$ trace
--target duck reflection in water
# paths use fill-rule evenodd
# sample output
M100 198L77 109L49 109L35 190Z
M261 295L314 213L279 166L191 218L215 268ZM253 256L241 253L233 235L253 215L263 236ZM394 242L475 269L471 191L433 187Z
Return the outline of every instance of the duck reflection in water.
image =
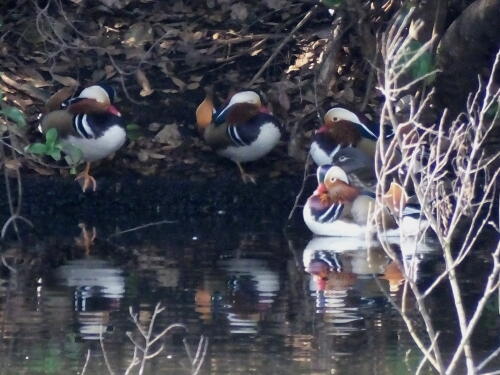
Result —
M279 274L271 269L266 259L248 258L237 256L223 259L217 262L217 268L224 272L224 276L218 275L211 275L205 278L204 283L196 290L196 310L206 322L219 319L223 315L228 322L230 334L256 334L259 330L259 323L264 319L264 315L272 306L279 291Z
M73 289L73 305L74 310L77 314L77 318L79 325L78 329L80 338L86 340L99 340L101 334L112 329L110 322L110 313L113 311L118 311L120 307L120 303L125 291L125 280L122 269L113 266L105 260L94 257L86 257L86 258L70 261L56 269L56 276L60 285Z
M347 335L363 329L361 321L381 307L388 303L384 291L380 289L380 284L393 292L397 292L403 280L403 276L398 267L392 264L379 244L372 240L369 251L365 250L367 245L363 239L324 237L314 237L305 248L303 255L304 270L311 275L310 291L316 300L316 313L323 315L325 322L331 324L330 334L337 335Z

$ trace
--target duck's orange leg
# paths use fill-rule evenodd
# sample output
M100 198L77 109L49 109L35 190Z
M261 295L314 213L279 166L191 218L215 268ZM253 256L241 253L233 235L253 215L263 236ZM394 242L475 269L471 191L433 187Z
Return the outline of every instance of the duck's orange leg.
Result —
M79 227L81 228L81 232L80 237L75 238L76 240L76 245L82 247L85 251L85 255L89 255L90 253L91 247L93 246L95 238L96 238L96 228L94 227L93 226L91 231L87 229L85 224L80 222Z
M242 179L245 184L249 182L256 184L256 180L255 176L252 175L245 172L243 168L239 162L235 162L237 165L239 169L241 176Z
M81 183L83 192L85 192L90 185L92 185L93 189L93 191L96 191L97 185L96 180L89 174L90 168L90 162L87 162L85 167L83 171L79 174L76 176L75 181L77 181L83 179L83 183Z

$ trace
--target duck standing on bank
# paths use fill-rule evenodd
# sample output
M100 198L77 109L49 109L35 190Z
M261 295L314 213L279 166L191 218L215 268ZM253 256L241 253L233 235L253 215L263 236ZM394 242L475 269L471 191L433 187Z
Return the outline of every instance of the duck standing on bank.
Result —
M317 176L318 186L314 193L309 197L303 209L303 218L308 228L315 234L325 236L333 236L356 237L375 232L375 228L369 223L369 213L375 206L375 195L370 192L364 191L350 184L346 173L341 167L330 165L323 165L317 168ZM381 220L383 228L390 229L384 233L388 236L394 235L398 232L394 230L397 226L390 212L383 210Z
M348 110L340 107L334 107L327 112L324 117L324 123L316 132L313 138L310 150L310 154L316 165L331 164L334 156L344 147L353 147L358 149L365 153L373 162L376 148L376 143L379 136L379 131L378 126L367 125L367 121L361 121L359 116ZM391 134L386 137L391 137Z
M64 100L60 100L51 98L47 104L48 113L42 119L40 126L44 134L50 129L57 129L59 138L63 145L68 144L79 149L82 153L82 158L86 163L85 170L76 176L75 180L83 180L81 190L85 191L92 185L94 192L97 186L96 180L90 174L90 163L104 158L121 148L127 138L121 114L112 103L115 95L114 91L108 84L98 84L86 88L76 97Z
M281 126L276 118L267 112L266 107L262 106L260 97L255 91L244 91L234 94L227 105L219 111L215 113L211 91L207 91L206 97L196 110L197 126L207 144L215 150L218 154L235 162L240 171L243 182L250 182L255 183L255 178L245 172L241 164L243 163L257 160L269 153L278 143L282 134Z

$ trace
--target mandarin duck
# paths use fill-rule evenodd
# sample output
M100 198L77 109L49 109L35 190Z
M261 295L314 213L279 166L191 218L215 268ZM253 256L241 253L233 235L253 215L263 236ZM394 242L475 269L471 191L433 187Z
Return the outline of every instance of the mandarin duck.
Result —
M314 236L305 247L302 259L305 271L311 274L318 286L322 279L327 281L332 272L351 272L357 275L363 275L382 274L386 268L388 260L382 246L378 240L374 238L348 237L349 238L336 237ZM397 243L398 238L391 237L389 243Z
M120 113L112 103L114 98L114 90L106 84L99 84L85 88L78 96L68 99L62 100L51 98L47 104L48 113L42 118L40 128L44 134L51 128L57 129L59 137L63 145L70 145L79 149L86 164L84 171L77 175L76 180L83 180L82 187L84 192L91 184L95 192L97 185L95 179L89 174L90 168L90 163L104 158L118 150L125 143L126 137L123 120ZM57 97L58 93L53 96Z
M383 202L389 209L392 214L399 223L400 230L403 237L412 237L424 234L430 226L429 222L422 212L420 204L416 195L409 197L403 186L395 182L391 182L389 189L383 197Z
M344 147L350 146L358 148L371 158L373 162L376 149L376 143L379 136L379 131L378 126L372 126L366 125L367 120L361 121L357 115L347 109L336 107L329 110L324 117L324 123L316 132L313 138L310 150L310 154L316 165L331 164L332 160L336 153ZM393 135L388 133L387 138Z
M374 192L378 181L375 171L373 160L368 157L364 152L357 148L353 147L346 147L341 149L332 157L331 164L342 168L344 172L346 172L350 184L362 190Z
M218 112L214 110L211 91L207 91L207 95L205 99L198 107L196 111L197 126L207 144L215 150L218 154L231 160L238 166L243 182L250 182L255 183L255 178L245 172L241 165L243 163L257 160L269 153L278 143L282 134L281 126L276 118L269 113L266 107L262 106L260 97L255 91L244 91L234 94L227 105Z
M325 236L341 236L350 237L363 236L367 233L375 233L375 228L368 222L370 210L375 206L375 195L371 192L364 191L350 184L346 173L341 167L330 165L324 165L317 168L317 176L318 186L314 193L309 197L303 209L303 216L305 224L315 234ZM398 233L392 230L396 227L395 222L390 213L384 211L381 218L384 228L390 228L384 234L389 237Z

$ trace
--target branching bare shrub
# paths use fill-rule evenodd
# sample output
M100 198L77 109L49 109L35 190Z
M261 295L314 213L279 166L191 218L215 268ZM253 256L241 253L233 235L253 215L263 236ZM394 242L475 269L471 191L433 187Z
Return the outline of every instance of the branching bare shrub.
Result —
M0 239L4 240L10 226L12 226L19 239L19 230L17 222L22 221L31 226L33 226L31 222L21 215L23 189L22 188L22 182L20 170L21 164L18 156L23 153L18 148L15 141L20 129L25 123L24 117L19 110L2 102L3 96L0 92L0 166L3 170L3 175L10 216L1 227L0 235ZM9 176L13 174L16 182L13 187L13 185Z
M488 300L498 291L500 282L500 247L498 243L492 251L492 268L474 310L468 312L464 306L458 266L467 259L487 225L491 225L498 231L498 224L491 223L494 202L498 199L497 186L499 170L492 167L499 161L500 151L488 156L485 151L485 146L494 126L498 126L500 89L495 85L494 72L500 67L500 50L497 54L488 83L480 83L478 91L470 96L465 111L452 121L447 118L446 111L440 115L437 124L431 125L424 119L429 110L432 99L432 91L426 93L425 84L437 71L431 71L406 82L411 65L432 48L433 39L409 55L411 39L405 32L411 16L411 11L400 23L393 26L379 39L384 65L379 74L379 88L385 98L381 116L381 133L384 129L383 124L391 124L395 134L391 142L379 142L377 153L377 172L380 183L377 189L378 203L375 213L383 209L383 196L390 182L397 174L408 189L413 190L421 206L420 224L431 229L440 245L446 268L425 290L420 290L414 274L405 271L406 279L400 311L411 335L424 356L418 372L422 370L424 364L427 360L440 374L452 374L460 363L465 360L468 374L477 374L499 353L498 349L481 362L475 356L470 340ZM450 286L460 333L460 340L449 359L443 358L439 331L431 319L427 298L438 285L446 282ZM426 334L418 333L406 310L407 297L411 290L426 328ZM426 234L422 231L413 240L413 252L417 251ZM390 256L397 262L397 257L384 240L383 230L378 234ZM396 111L404 95L408 110L403 113ZM400 209L399 218L401 223L403 213Z
M175 328L180 328L187 331L187 327L179 323L175 323L170 325L158 333L154 333L155 324L158 317L164 309L159 302L155 307L147 327L143 327L143 323L140 322L138 314L133 311L132 307L129 308L129 313L139 334L137 337L131 332L127 332L127 336L134 346L133 356L124 374L127 375L134 373L141 375L145 373L146 362L156 357L164 351L164 344L160 342ZM199 340L196 352L194 356L185 337L183 341L185 350L191 364L190 374L194 375L198 374L204 362L208 347L208 338L202 335ZM101 333L100 342L105 362L109 373L114 374L107 356L102 335ZM85 363L85 368L87 367L88 357Z

